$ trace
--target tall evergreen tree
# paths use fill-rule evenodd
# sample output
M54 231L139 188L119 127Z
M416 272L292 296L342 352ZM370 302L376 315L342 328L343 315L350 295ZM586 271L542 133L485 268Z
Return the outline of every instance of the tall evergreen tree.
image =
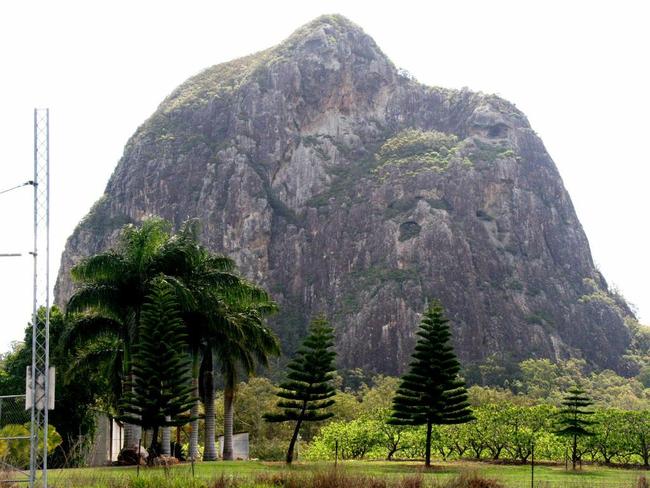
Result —
M161 278L153 283L152 289L142 308L138 337L138 341L135 345L132 359L133 379L131 387L125 394L121 401L122 419L153 431L151 443L151 461L156 455L156 446L159 428L163 426L182 425L190 421L188 414L193 404L190 359L186 352L185 331L184 325L180 318L173 288Z
M451 336L447 319L443 316L443 308L439 302L433 301L425 313L417 334L419 338L416 344L409 370L403 377L393 401L393 411L388 423L396 425L427 425L425 466L430 467L432 425L465 423L473 419L467 398L467 392L463 381L458 378L460 366L449 340Z
M235 263L229 258L211 253L199 243L200 223L193 219L185 222L177 234L168 240L164 248L164 268L172 269L174 275L190 292L182 307L182 318L185 324L187 334L186 338L192 360L192 382L195 401L191 411L192 419L189 438L188 457L195 460L199 458L199 399L203 397L207 426L215 423L211 420L214 409L214 395L212 350L208 343L215 332L224 335L241 335L238 326L231 320L222 296L232 294L236 296L241 292L240 279L235 273ZM216 459L213 435L206 438L205 454L209 455L214 454L209 458ZM203 396L200 387L202 371L203 375Z
M332 349L334 345L332 329L325 318L321 316L312 321L308 335L292 360L287 367L289 371L286 381L280 384L280 390L277 394L281 399L276 405L281 409L281 413L268 413L264 415L265 420L273 422L296 421L295 427L288 449L286 459L287 465L292 463L295 445L302 423L308 421L317 421L324 420L334 415L323 410L335 403L331 397L336 394L332 384L335 368L333 363L336 354Z
M130 225L123 227L117 248L85 259L71 271L78 287L67 306L68 313L75 314L67 339L68 347L75 350L81 362L87 357L94 360L84 364L99 366L114 372L116 388L114 398L120 398L126 389L125 382L133 383L133 374L131 366L132 346L137 343L142 305L149 293L153 282L161 275L173 289L186 329L186 337L193 363L193 379L195 403L191 417L197 419L192 423L189 452L191 458L196 459L198 455L199 423L199 376L202 354L215 337L242 338L243 332L236 319L237 308L232 312L230 304L235 303L242 297L270 300L264 290L247 282L236 273L235 264L230 258L212 254L199 242L199 223L195 220L186 221L175 235L171 233L171 223L158 218L152 218L143 222L140 228ZM135 425L125 424L124 447L136 446L141 435ZM112 410L119 410L118 405L110 405ZM207 404L206 413L213 405Z
M189 442L189 457L196 460L198 456L199 426L199 397L203 397L205 410L205 439L204 460L216 460L213 355L216 345L226 342L243 340L247 333L240 320L241 304L251 301L270 302L270 298L265 290L240 277L232 260L227 257L211 253L199 242L200 226L197 220L186 221L177 234L171 237L163 247L160 262L161 269L166 270L166 279L175 286L182 312L181 316L186 325L187 341L191 353L194 393L196 401L191 414L193 418Z
M76 289L66 306L70 326L65 339L67 346L81 355L85 355L84 349L95 348L97 339L105 341L108 337L120 344L112 357L104 358L111 369L121 367L123 371L115 371L121 382L130 381L132 348L137 341L142 305L150 290L150 285L154 277L161 273L161 252L170 236L171 223L158 218L149 218L138 228L130 224L122 228L116 248L85 258L71 270L72 279L76 282ZM124 448L137 446L141 434L134 424L126 423L124 434ZM121 392L117 391L117 397L121 396Z
M594 412L586 409L594 403L585 393L585 391L577 387L571 387L565 396L562 403L563 408L558 413L559 417L557 435L567 437L571 439L571 457L573 470L576 470L576 464L579 458L578 441L580 437L592 436L595 434L588 430L589 426L594 425L594 421L586 420L588 416L593 415Z

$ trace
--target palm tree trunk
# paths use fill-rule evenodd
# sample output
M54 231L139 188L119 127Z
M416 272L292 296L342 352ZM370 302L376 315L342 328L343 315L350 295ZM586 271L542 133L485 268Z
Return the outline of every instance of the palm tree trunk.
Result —
M234 389L231 385L224 388L224 433L223 460L233 460L234 455L233 446L233 430L234 410L233 406L234 402Z
M162 428L161 454L161 455L166 456L171 456L171 427L167 426ZM170 421L171 417L166 415L166 421Z
M205 401L204 405L205 411L205 421L204 425L205 439L205 443L203 459L205 461L213 461L217 459L217 453L215 439L215 418L216 414L215 409L215 391L214 387L213 374L212 370L205 371L204 382Z
M193 357L192 379L193 393L195 401L191 409L191 417L195 419L191 423L191 429L189 443L189 458L195 460L199 457L198 445L199 433L199 418L198 420L199 412L199 384L200 354L198 350L194 352Z
M133 424L125 423L123 426L124 431L123 446L124 449L137 447L141 437L141 428L138 426Z

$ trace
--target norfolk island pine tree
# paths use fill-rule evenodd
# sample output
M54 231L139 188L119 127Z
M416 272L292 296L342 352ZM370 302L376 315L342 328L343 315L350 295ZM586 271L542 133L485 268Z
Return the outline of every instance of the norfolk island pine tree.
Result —
M559 420L558 419L559 428L555 433L560 436L571 438L571 449L572 469L575 470L578 459L578 438L596 435L587 428L596 423L592 421L588 420L582 417L593 415L593 411L585 409L593 405L593 401L585 394L585 391L576 386L569 389L562 402L563 408L558 412Z
M263 414L266 421L273 422L296 421L286 458L287 465L293 461L295 445L302 423L309 421L319 421L327 419L334 415L330 412L323 411L334 403L335 390L332 384L335 368L333 364L336 354L332 349L334 345L334 334L325 317L321 316L312 321L309 332L295 356L287 366L288 370L287 380L279 385L280 389L276 395L280 398L277 405L281 412Z
M465 423L474 419L467 398L467 392L463 381L458 378L460 366L450 342L451 334L447 320L443 314L443 308L439 302L433 301L425 312L417 334L419 337L414 350L408 373L403 376L393 402L393 411L388 423L396 425L427 425L425 467L431 467L431 434L433 425Z
M122 419L153 431L150 448L150 462L156 457L156 446L159 428L165 426L178 426L188 423L191 419L188 414L194 402L191 380L191 361L186 352L185 329L175 300L173 288L161 277L153 283L152 289L142 308L138 339L135 345L132 361L133 375L132 383L121 401Z

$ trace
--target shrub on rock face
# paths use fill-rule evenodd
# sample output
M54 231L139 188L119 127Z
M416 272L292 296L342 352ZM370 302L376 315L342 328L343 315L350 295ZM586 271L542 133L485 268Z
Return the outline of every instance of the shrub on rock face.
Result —
M453 134L448 134L437 131L424 131L416 129L407 129L390 138L383 144L378 153L378 157L382 164L398 166L414 162L425 163L437 169L442 170L446 168L452 156L456 155L456 147L459 139Z

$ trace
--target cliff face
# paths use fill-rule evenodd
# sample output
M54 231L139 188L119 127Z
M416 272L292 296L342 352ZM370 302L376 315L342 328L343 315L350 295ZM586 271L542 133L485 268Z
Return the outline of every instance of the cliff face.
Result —
M394 374L403 371L411 352L419 316L428 298L439 297L452 321L457 350L463 361L480 361L491 354L506 358L582 356L598 366L617 368L630 338L621 318L630 311L607 292L607 284L593 265L588 243L554 163L522 113L511 104L495 96L423 86L400 73L362 30L341 16L327 16L304 26L278 47L208 69L177 88L131 138L103 196L68 240L56 289L56 301L63 304L72 291L68 270L81 258L109 247L121 226L155 213L178 224L191 216L203 222L203 242L212 249L233 256L247 276L269 288L283 310L273 321L289 352L298 343L312 314L325 311L336 328L340 365Z

